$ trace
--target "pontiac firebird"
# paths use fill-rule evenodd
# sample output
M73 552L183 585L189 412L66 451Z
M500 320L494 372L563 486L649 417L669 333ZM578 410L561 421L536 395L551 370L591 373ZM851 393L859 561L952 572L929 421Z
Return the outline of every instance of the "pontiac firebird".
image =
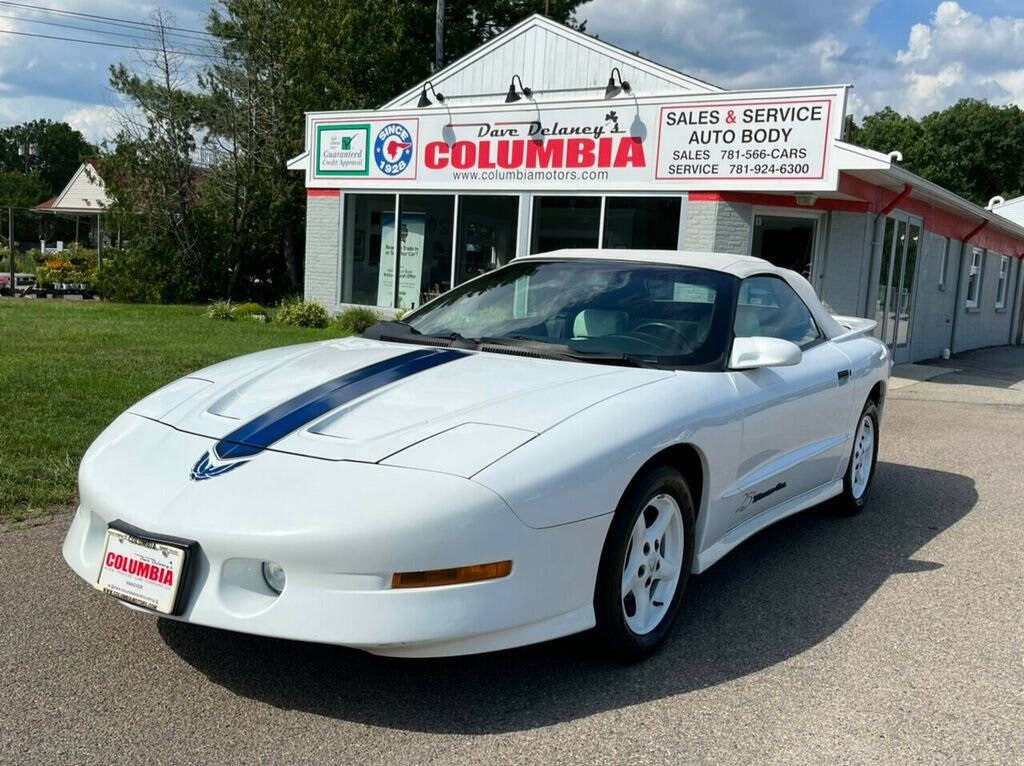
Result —
M887 347L871 335L874 321L830 315L802 276L759 259L714 253L578 250L532 255L470 280L397 321L384 321L359 336L259 352L200 370L147 396L115 420L87 451L80 468L80 504L63 546L64 559L85 581L129 606L167 618L255 634L343 645L391 656L437 656L492 651L590 630L612 656L642 658L665 640L683 601L687 581L768 524L828 500L841 512L859 512L871 491L890 361Z

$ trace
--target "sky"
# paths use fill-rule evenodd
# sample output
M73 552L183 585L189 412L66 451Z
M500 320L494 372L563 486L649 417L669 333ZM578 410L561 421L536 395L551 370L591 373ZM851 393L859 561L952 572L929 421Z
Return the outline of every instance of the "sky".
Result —
M658 0L593 0L581 6L577 16L587 21L587 31L609 42L717 85L733 89L853 83L850 108L858 118L887 106L918 117L968 96L986 98L995 103L1024 103L1024 0ZM30 10L30 5L146 23L158 8L171 13L176 27L202 30L211 0L165 0L156 4L134 0L0 0L0 127L40 117L67 121L94 142L112 136L119 101L108 85L108 66L119 61L138 65L140 51L10 35L10 31L96 39L95 32L58 27L52 23L99 28L120 36L104 35L105 40L126 45L147 45L140 28ZM199 38L183 32L177 41L192 50ZM329 110L330 103L311 107Z

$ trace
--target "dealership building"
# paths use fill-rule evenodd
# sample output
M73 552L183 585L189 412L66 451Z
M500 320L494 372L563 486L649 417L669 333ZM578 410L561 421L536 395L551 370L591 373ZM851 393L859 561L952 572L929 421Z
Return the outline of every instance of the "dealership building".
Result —
M1024 239L1024 222L979 206L900 167L899 146L888 156L843 142L848 85L731 92L626 52L540 16L532 16L378 109L307 113L305 151L289 162L289 169L304 172L307 191L305 296L337 312L352 304L409 309L520 255L572 247L691 250L754 255L803 273L835 313L874 317L897 362L1021 341Z

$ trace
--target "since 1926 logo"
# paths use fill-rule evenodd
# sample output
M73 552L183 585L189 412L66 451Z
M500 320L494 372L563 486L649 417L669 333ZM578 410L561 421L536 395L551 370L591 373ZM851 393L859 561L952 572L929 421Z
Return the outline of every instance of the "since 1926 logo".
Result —
M400 123L390 123L382 128L377 135L374 147L374 159L379 169L385 174L391 176L399 175L409 168L412 163L414 148L412 135L406 126Z

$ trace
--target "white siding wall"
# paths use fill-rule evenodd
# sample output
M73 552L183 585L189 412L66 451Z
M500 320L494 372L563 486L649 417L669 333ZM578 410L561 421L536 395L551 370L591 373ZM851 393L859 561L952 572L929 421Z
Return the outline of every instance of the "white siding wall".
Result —
M827 228L827 245L823 260L822 273L819 290L822 299L834 313L856 316L863 315L870 269L871 257L869 245L870 217L861 212L833 211L823 223Z
M913 324L911 331L911 357L913 361L938 357L944 349L951 347L952 323L955 311L957 270L959 264L960 242L951 240L949 259L946 269L946 280L944 288L938 287L946 239L940 235L926 230L923 236L923 249L917 263L917 278L914 295Z
M623 78L630 83L635 93L645 95L694 91L716 91L713 86L701 84L682 75L675 77L655 71L626 52L613 53L608 50L596 50L572 36L539 26L529 26L501 41L484 55L474 59L464 66L457 64L430 79L434 86L454 104L490 102L506 93L513 74L519 74L526 86L536 91L539 100L545 100L544 91L588 87L596 89L589 93L547 94L547 99L592 97L606 86L612 67L619 67ZM396 107L415 106L420 94L419 89L390 104Z
M95 170L88 165L79 171L62 193L59 203L59 208L79 208L100 211L102 207L110 204L102 181Z

